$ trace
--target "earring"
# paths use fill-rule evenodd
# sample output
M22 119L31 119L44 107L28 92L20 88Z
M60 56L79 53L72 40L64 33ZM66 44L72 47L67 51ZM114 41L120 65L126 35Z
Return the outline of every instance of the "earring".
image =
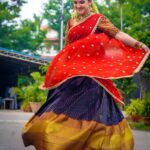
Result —
M93 12L93 8L91 3L90 10L90 12Z
M75 9L73 7L72 17L74 20L77 16L77 13Z

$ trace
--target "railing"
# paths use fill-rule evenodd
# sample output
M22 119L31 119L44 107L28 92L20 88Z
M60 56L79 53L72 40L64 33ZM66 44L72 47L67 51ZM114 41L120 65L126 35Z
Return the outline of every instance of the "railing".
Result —
M3 56L12 58L20 60L29 62L38 64L43 65L47 65L50 61L50 59L44 58L40 58L42 57L38 56L32 54L30 55L23 52L19 52L15 50L9 49L4 48L0 47L0 56Z

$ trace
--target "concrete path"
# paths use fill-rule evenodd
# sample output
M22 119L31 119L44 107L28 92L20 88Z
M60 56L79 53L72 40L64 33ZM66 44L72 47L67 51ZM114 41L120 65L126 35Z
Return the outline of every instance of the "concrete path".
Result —
M21 132L22 128L27 121L33 114L34 113L25 113L19 110L20 111L9 111L11 110L4 111L0 110L0 150L34 150L36 149L32 146L30 146L26 148L24 147L21 135Z
M21 136L21 130L24 125L27 121L33 114L34 113L25 113L19 110L17 111L4 110L0 110L0 150L35 150L35 148L31 146L30 146L26 148L24 147ZM150 150L150 132L146 132L142 131L133 130L133 132L135 140L135 149L133 150Z

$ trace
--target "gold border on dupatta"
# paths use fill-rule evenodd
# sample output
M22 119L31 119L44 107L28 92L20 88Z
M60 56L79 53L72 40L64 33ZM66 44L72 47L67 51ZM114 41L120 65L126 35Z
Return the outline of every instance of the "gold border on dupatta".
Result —
M81 75L75 75L71 77L66 77L68 78L60 82L55 85L50 87L44 88L41 86L41 89L44 90L48 90L53 89L59 86L65 82L70 79L78 76L80 77L85 76L83 77L88 77L92 79L105 89L109 94L119 102L124 105L125 105L124 102L119 99L105 87L102 83L98 82L99 81L94 78L105 79L115 79L126 78L134 76L135 73L139 72L142 67L144 64L150 53L149 50L145 55L141 62L138 66L133 72L131 75L116 77L111 77L105 78L97 76ZM94 33L96 29L98 24L100 23L101 19L102 16L100 16L98 20L97 21L97 22L93 28L93 29L90 34L93 34ZM84 19L83 21L76 25L70 28L68 32L69 33L71 29L79 25L95 14L91 14L91 15Z
M93 34L95 31L97 27L101 20L102 16L100 16L97 21L97 22L93 28L93 29L90 34Z
M102 78L94 76L93 77L86 75L74 75L76 76L69 77L66 79L65 79L62 81L53 86L45 88L42 88L42 90L50 90L56 88L68 80L73 78L76 77L88 77L92 79L106 90L111 96L117 100L119 101L117 102L119 102L124 105L125 105L124 102L119 99L105 87L102 83L98 82L95 78L97 78L102 79Z

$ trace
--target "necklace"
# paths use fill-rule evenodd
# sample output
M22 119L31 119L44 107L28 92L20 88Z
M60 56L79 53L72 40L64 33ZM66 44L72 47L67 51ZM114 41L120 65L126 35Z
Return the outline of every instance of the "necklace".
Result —
M80 22L86 18L91 15L91 12L90 12L86 14L81 16L78 15L76 18L77 21Z

